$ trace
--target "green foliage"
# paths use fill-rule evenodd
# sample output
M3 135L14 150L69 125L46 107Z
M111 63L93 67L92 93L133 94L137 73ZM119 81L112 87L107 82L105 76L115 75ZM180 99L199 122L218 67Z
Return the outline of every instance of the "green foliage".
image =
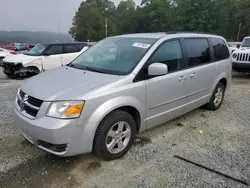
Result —
M105 37L105 20L107 17L108 23L108 36L128 33L143 32L156 32L176 30L177 31L191 31L206 32L221 35L230 40L236 40L240 22L242 26L240 36L245 36L250 34L250 0L142 0L141 5L136 7L133 0L123 0L116 8L110 0L89 0L83 2L73 18L73 25L69 33L77 40L84 40L96 41Z

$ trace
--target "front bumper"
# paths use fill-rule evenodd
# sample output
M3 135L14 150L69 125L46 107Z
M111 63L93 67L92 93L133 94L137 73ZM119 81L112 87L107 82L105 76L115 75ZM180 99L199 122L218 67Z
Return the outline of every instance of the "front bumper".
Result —
M249 72L250 70L250 63L241 63L233 62L233 70L241 72Z
M2 67L3 67L4 72L8 74L14 74L22 68L23 68L23 67L22 63L16 63L18 64L8 62L2 61L0 65Z
M60 156L72 156L84 153L88 153L92 151L92 142L88 141L88 137L86 137L87 133L84 130L84 126L78 126L78 119L65 120L52 118L44 116L40 118L34 119L30 119L21 114L17 108L14 108L14 114L15 120L19 127L21 132L25 138L35 145L44 150L50 153Z

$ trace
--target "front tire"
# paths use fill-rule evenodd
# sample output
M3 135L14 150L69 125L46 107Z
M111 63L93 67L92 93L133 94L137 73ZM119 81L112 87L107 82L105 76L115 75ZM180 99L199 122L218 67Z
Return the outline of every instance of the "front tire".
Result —
M118 110L120 111L115 111L104 118L97 129L94 141L93 150L94 154L107 161L112 160L119 158L120 158L125 155L130 148L134 141L136 133L136 124L132 116L126 112L122 111Z
M223 83L219 82L215 88L215 89L210 99L209 103L205 106L208 110L212 110L214 111L220 108L223 102L224 98L225 91L225 87Z
M9 78L15 78L15 76L14 75L10 73L4 72L5 75Z

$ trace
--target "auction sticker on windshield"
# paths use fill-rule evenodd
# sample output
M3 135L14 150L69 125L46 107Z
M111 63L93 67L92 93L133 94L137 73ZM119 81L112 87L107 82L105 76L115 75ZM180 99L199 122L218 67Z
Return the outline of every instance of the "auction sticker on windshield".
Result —
M143 48L146 49L150 47L150 44L147 44L135 42L132 46L135 47Z

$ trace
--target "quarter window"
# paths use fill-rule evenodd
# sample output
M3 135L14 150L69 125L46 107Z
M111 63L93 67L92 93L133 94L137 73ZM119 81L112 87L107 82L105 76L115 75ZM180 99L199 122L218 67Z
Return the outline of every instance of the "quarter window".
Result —
M215 54L215 61L223 60L224 59L228 59L230 56L230 54L227 46L225 42L224 41L224 40L217 38L213 38L211 39Z
M76 45L64 45L64 53L74 53L79 52L79 50Z
M56 46L51 46L47 51L45 54L51 55L62 54L62 46L58 45L54 45Z
M211 58L209 44L207 39L185 39L184 41L186 49L187 50L189 63L188 64L189 67L193 67L209 63L210 61L211 63Z
M168 67L168 72L173 72L177 71L181 69L182 56L182 52L181 47L179 40L174 40L165 43L161 46L157 50L153 56L150 61L150 63L156 63L154 62L162 63L166 64Z
M78 44L77 46L79 49L80 52L85 46L88 46L83 44Z

